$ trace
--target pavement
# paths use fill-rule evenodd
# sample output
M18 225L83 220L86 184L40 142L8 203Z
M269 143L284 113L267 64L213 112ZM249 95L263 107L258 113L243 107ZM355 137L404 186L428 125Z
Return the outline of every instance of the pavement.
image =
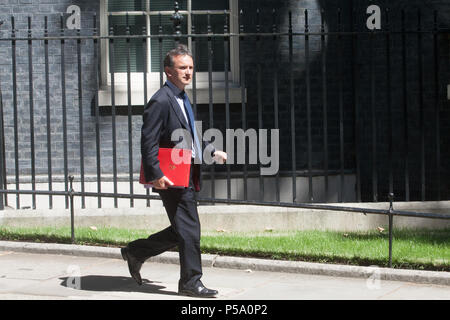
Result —
M167 252L148 260L142 267L141 274L145 284L138 286L130 276L126 262L122 260L119 248L56 244L0 241L0 300L137 300L202 300L178 295L177 288L179 275L178 252ZM450 272L423 271L341 265L230 257L204 254L202 258L204 272L203 281L206 286L219 290L219 294L214 301L243 300L389 300L450 300Z

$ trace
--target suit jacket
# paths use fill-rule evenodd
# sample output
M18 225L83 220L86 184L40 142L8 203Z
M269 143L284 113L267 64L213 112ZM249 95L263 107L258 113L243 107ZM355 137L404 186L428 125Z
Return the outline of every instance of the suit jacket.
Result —
M182 91L177 88L173 88L166 83L164 86L155 93L145 107L143 117L143 122L141 134L141 154L146 181L151 181L163 177L164 175L159 166L158 153L160 147L168 148L179 147L187 149L191 149L191 144L192 138L180 136L178 140L172 141L172 133L178 129L185 129L185 132L190 134L190 127L175 97ZM201 165L192 163L191 170L194 170L193 174L195 190L200 192L201 184ZM214 150L211 144L211 154ZM159 191L155 188L154 191Z

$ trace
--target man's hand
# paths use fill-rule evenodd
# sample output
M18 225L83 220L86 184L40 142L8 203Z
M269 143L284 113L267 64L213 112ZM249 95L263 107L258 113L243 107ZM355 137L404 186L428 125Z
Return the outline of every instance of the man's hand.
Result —
M173 185L173 181L172 183L166 176L163 176L162 178L152 181L154 188L159 189L168 189L168 187Z
M226 153L222 151L215 151L214 154L214 159L217 164L222 164L226 163L227 157L227 153Z

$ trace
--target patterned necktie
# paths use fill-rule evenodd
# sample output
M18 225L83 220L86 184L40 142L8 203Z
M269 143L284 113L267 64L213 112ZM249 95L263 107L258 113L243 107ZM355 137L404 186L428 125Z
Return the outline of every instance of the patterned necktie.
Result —
M201 161L202 161L202 154L199 140L197 134L195 126L195 122L193 113L191 105L188 97L186 93L183 91L180 95L182 98L184 103L184 107L187 115L188 116L189 124L191 130L191 134L192 134L194 138L195 156L197 158Z

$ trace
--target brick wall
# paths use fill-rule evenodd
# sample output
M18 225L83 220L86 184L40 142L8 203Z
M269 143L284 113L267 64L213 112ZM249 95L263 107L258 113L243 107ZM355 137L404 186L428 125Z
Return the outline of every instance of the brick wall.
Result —
M16 37L27 37L27 19L30 15L32 19L32 35L36 37L42 36L44 31L44 16L48 16L48 29L50 35L60 35L60 15L64 13L64 21L69 16L65 12L72 3L81 7L81 24L82 34L92 35L93 14L99 15L99 1L30 1L21 0L3 2L0 19L5 22L1 28L1 37L11 36L11 15L15 16ZM73 40L66 40L64 44L65 89L66 94L68 174L80 175L80 147L77 42ZM63 132L63 102L61 68L61 41L51 39L48 46L49 52L49 70L51 145L52 169L53 174L60 174L64 173ZM91 114L91 107L95 94L96 76L94 62L94 44L92 39L82 39L81 44L81 68L84 153L85 174L95 174L96 168L95 118ZM28 41L16 41L17 74L17 99L19 162L20 174L29 175L31 170L29 75L28 66ZM36 174L47 174L48 167L47 154L46 109L44 42L36 39L32 44L33 68L33 91L36 161ZM14 157L14 136L12 58L11 40L0 44L0 62L4 109L7 173L12 176L15 172ZM112 116L100 117L100 132L102 172L106 174L112 174ZM119 173L126 173L128 169L128 119L119 115L116 119L117 145L117 163ZM134 164L135 168L139 168L139 145L141 116L133 116L132 132L133 136ZM76 30L66 30L66 36L76 35Z

